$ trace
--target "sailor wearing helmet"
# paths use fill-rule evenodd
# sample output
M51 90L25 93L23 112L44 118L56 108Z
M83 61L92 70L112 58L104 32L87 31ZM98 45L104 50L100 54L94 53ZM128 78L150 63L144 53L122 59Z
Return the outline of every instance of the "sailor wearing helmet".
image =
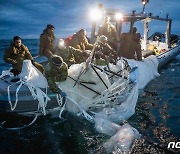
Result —
M98 45L96 47L96 52L95 56L97 60L101 58L101 61L104 61L105 60L112 63L115 63L117 56L117 54L115 50L108 44L108 40L106 36L102 35L101 35L99 39Z
M54 55L50 58L50 62L45 66L45 76L48 82L48 84L51 90L55 93L60 93L61 91L58 87L55 82L61 82L66 80L68 75L68 67L67 65L60 56Z
M108 43L113 49L117 50L119 47L119 40L117 32L115 26L110 23L110 17L106 16L104 19L104 23L100 26L98 32L98 36L104 35L105 36L108 38Z
M92 50L93 48L93 44L90 44L86 36L86 31L83 29L80 30L74 34L73 35L71 41L70 40L69 45L73 47L82 51L88 50Z
M68 66L69 67L73 64L85 62L84 61L88 58L89 54L87 51L82 52L81 50L73 48L74 47L68 46L66 45L63 39L60 39L57 46L55 50L56 51L55 54L62 57L64 61Z

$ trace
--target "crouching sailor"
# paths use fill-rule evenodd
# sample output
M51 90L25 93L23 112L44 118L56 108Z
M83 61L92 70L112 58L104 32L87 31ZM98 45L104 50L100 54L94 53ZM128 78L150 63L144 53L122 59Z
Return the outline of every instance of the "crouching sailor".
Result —
M117 54L115 50L107 43L108 41L107 37L103 35L102 34L99 38L97 46L96 44L95 52L96 50L95 55L96 60L95 61L96 65L104 65L110 63L108 62L115 64L116 64Z
M53 91L51 92L57 93L61 93L61 91L58 87L55 82L61 82L66 80L68 75L68 67L67 65L60 56L54 55L50 58L50 62L45 66L45 76L48 82L48 84L50 88Z
M12 64L13 69L10 71L16 76L21 73L22 66L23 62L23 60L27 60L25 59L31 60L32 64L42 73L44 72L44 69L42 65L35 62L34 62L33 58L31 54L26 46L22 44L22 41L20 37L19 36L15 36L13 39L13 41L10 46L6 50L5 48L4 56L4 60L7 64L8 63Z
M68 66L69 67L73 64L80 63L84 62L88 57L89 55L88 51L84 51L84 52L78 49L72 48L74 47L68 46L66 45L63 39L60 39L58 43L58 47L57 45L55 54L62 57L65 62Z

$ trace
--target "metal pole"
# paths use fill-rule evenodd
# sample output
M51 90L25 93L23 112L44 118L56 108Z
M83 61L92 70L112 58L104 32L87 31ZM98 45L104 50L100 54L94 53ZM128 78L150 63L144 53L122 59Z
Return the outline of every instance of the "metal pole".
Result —
M95 43L94 42L96 35L95 36L96 28L96 21L94 21L92 25L91 34L91 43Z
M171 29L172 20L170 20L172 19L168 20L166 32L165 35L166 33L166 42L168 46L169 49L171 47L170 43L170 39Z
M145 51L147 49L147 45L148 33L148 23L145 19L144 22L144 37L145 47Z
M145 4L144 3L142 13L144 13L145 8Z

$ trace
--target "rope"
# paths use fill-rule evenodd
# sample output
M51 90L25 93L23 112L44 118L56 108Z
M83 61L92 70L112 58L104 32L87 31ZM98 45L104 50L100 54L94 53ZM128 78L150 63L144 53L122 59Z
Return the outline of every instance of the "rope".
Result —
M18 130L23 129L30 126L35 123L35 122L37 119L38 115L36 113L36 115L32 121L27 125L25 125L21 127L7 128L2 126L7 122L5 121L0 124L0 128L4 128L5 129L14 131Z
M62 104L62 98L60 94L56 94L56 99L58 103L59 106L62 106L63 102Z
M61 110L60 109L59 118L63 119L65 118L62 118L62 113L65 109L67 102L67 100L65 100L65 102Z
M95 119L91 116L84 110L82 108L77 102L70 98L71 97L66 96L66 98L70 100L70 101L76 105L83 115L88 121L93 122L93 119Z
M23 82L20 81L22 80L19 81L14 84L12 84L7 87L8 95L8 100L12 111L15 110L16 107L18 102L18 93L23 83ZM21 82L17 89L16 90L16 98L14 106L12 105L10 93L10 87L19 83L20 82Z
M20 89L22 86L23 85L27 86L34 100L38 100L39 103L38 106L39 107L42 108L42 111L45 116L46 112L45 108L47 104L48 100L50 100L50 99L47 95L47 86L44 88L46 88L46 92L45 93L30 80L28 79L33 79L34 76L33 72L37 71L38 70L33 70L33 66L30 65L29 66L27 62L27 66L29 67L29 73L25 74L22 71L20 77L20 81L17 82L9 85L8 87L7 85L8 101L10 105L11 110L14 111L17 105L18 101L18 93ZM15 98L16 96L14 106L11 100L10 87L15 85L17 84L20 83L16 89ZM0 76L1 78L6 75L12 76L12 73L8 71L4 71L4 73ZM27 60L25 61L28 62ZM29 76L24 76L27 75ZM6 81L5 79L4 81ZM39 108L38 109L39 112Z

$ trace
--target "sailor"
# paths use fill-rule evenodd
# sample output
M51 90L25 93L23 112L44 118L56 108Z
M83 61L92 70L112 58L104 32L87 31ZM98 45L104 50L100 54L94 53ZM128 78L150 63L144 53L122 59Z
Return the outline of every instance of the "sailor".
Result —
M130 32L127 33L122 33L120 36L120 48L118 52L118 55L121 57L129 58L128 54L130 53L130 49L133 41L134 35L135 32L136 34L136 30L134 27L131 34Z
M102 35L101 35L99 39L99 41L97 45L96 46L96 52L95 57L96 55L96 61L101 58L103 60L107 62L114 63L115 63L115 62L117 58L117 54L115 50L108 44L108 40L106 36Z
M93 45L89 43L87 38L86 35L86 31L83 29L81 29L81 30L75 33L72 37L71 42L70 40L69 45L75 48L83 51L87 50L91 50L93 49Z
M133 54L132 55L131 59L136 59L134 60L142 61L142 54L140 40L141 36L140 33L136 33L135 35L134 33L134 37L131 48L130 49L131 52L129 52Z
M73 64L85 62L84 61L88 58L89 54L87 51L82 52L81 50L77 49L73 48L75 47L67 46L65 43L63 39L60 39L56 48L55 49L55 55L61 56L62 57L64 61L68 66L69 67Z
M140 37L141 37L140 33L136 33L137 29L138 28L134 27L133 26L132 33L122 33L120 37L121 46L120 47L119 56L129 59L133 59L141 61L142 59L141 47L140 42Z
M54 55L50 58L50 62L45 66L45 76L48 82L48 84L50 88L52 91L52 92L56 93L60 93L61 91L58 87L55 82L61 82L66 80L68 75L68 67L67 65L60 56Z
M5 49L4 56L4 61L8 63L12 64L13 69L11 71L15 76L21 73L21 72L23 61L24 60L26 59L31 60L32 64L42 73L44 72L44 69L42 65L35 62L34 61L34 60L31 54L26 46L22 44L22 39L18 36L14 36L13 41L9 47Z
M113 49L118 50L119 46L120 46L119 44L119 40L117 32L115 26L110 23L110 17L106 16L104 19L104 23L100 26L98 32L98 36L104 35L105 36L108 38L108 43Z
M40 44L39 53L38 55L42 56L42 55L47 57L48 59L55 53L54 42L55 39L54 32L55 27L53 25L49 24L48 24L46 28L46 29L43 30L43 32L40 37Z

